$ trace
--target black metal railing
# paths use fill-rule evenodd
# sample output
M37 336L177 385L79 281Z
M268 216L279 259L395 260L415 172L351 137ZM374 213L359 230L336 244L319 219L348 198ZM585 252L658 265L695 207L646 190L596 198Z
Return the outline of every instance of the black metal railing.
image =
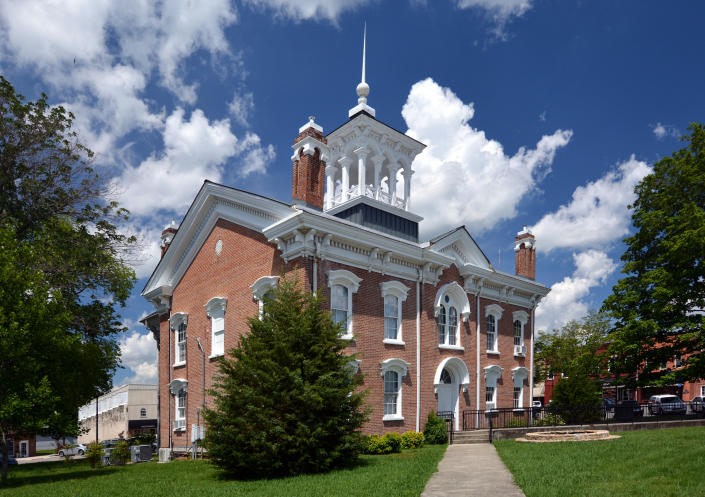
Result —
M580 426L598 424L625 423L637 423L641 422L696 419L705 418L705 409L693 410L691 405L686 405L685 410L664 408L654 404L642 403L638 405L634 404L611 406L598 405L594 406L574 406L562 407L554 406L515 408L501 408L485 410L463 410L462 415L462 431L486 429L491 430L502 428L517 428L543 426L576 425Z
M448 435L449 444L453 444L454 433L455 429L454 424L454 411L438 411L437 416L445 421Z

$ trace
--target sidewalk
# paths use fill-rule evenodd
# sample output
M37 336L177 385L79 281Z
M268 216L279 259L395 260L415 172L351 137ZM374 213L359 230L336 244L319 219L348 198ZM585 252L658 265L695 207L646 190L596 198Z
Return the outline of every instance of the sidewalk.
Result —
M524 493L515 485L511 474L499 457L493 445L489 444L466 444L450 445L438 467L438 472L434 473L427 484L421 497L482 497L492 495L499 495L503 497L525 497Z

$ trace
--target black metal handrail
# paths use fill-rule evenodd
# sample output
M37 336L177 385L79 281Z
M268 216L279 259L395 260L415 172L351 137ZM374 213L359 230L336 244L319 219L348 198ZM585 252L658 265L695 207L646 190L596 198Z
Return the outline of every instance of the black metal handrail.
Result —
M437 416L442 419L446 422L446 426L448 433L449 444L453 444L454 434L455 429L454 428L454 411L438 411Z

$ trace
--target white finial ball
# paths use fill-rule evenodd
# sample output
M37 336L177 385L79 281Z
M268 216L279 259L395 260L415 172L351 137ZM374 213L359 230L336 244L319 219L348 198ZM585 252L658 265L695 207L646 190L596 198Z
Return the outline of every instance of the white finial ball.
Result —
M369 95L370 89L369 85L365 82L360 82L357 86L356 90L359 97L366 97Z

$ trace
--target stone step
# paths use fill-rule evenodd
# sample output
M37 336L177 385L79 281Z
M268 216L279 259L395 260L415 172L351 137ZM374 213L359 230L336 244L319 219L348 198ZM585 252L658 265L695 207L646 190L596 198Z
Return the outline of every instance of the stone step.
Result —
M453 443L456 444L483 443L489 443L489 430L474 430L472 431L458 431L454 432L454 436Z

